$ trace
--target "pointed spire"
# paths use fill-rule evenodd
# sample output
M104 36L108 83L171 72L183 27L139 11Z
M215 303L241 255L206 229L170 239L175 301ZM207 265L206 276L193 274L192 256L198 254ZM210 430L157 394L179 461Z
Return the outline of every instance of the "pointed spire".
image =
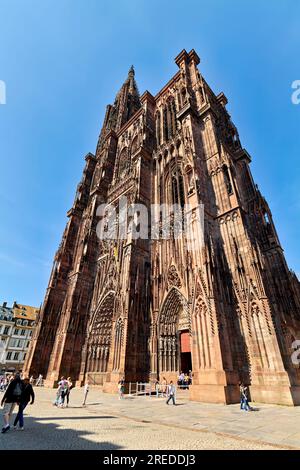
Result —
M125 83L129 83L129 91L132 95L133 94L136 92L138 93L138 91L134 76L135 76L134 66L132 65L129 70L127 79Z
M129 68L127 79L126 79L117 96L115 105L118 109L117 127L121 127L141 106L139 93L137 85L135 79L135 74L134 67L133 65Z
M124 125L141 106L139 91L135 79L135 72L133 64L128 71L128 75L122 86L117 94L113 105L108 106L102 131L100 137L100 145L103 140L103 137L109 129L117 131Z

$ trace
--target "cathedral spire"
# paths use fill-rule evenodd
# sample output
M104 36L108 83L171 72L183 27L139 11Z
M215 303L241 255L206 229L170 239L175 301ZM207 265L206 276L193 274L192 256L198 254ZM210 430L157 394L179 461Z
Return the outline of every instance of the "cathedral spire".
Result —
M135 73L133 65L129 69L127 77L119 91L116 96L113 106L109 105L107 111L104 123L104 127L102 130L101 135L105 134L109 128L118 131L133 115L141 106L140 99L139 91L135 79Z
M134 76L135 76L134 66L132 64L129 70L127 80L129 84L129 91L132 93L136 89L138 93L138 91Z

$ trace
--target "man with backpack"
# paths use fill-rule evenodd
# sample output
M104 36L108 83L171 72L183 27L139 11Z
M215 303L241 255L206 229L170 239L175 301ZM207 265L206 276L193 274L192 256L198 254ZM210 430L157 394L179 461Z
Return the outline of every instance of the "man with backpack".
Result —
M19 373L17 373L14 378L9 384L1 401L1 406L3 406L3 411L4 425L2 429L2 433L7 432L10 428L10 423L9 425L10 418L12 414L16 404L19 405L21 401L21 396L23 392L24 388L24 384L21 378Z
M25 378L23 381L24 387L20 398L19 409L19 410L14 421L14 426L15 430L19 421L19 426L22 431L24 428L24 421L23 412L26 407L30 401L31 406L34 402L35 396L32 385L31 386L29 378Z

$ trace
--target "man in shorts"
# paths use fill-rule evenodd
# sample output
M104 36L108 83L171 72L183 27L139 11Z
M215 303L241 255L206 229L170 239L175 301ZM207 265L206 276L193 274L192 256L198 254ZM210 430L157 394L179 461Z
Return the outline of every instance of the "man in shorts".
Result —
M16 374L13 380L9 384L1 401L1 406L3 406L3 411L4 425L2 429L2 433L7 432L10 428L10 423L9 425L10 418L16 405L20 403L21 396L24 388L24 384L21 379L20 374Z

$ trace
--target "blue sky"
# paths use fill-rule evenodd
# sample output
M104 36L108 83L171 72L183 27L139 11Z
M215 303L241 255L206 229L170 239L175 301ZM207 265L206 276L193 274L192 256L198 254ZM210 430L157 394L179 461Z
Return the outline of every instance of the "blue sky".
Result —
M7 104L0 107L0 301L16 301L37 306L42 302L50 273L53 256L59 243L66 221L66 212L71 206L84 164L84 154L94 152L106 105L111 102L126 77L130 65L134 64L140 93L147 89L154 95L178 71L173 59L183 49L195 49L201 58L200 69L215 92L223 91L229 100L228 109L239 131L242 143L253 158L252 171L255 179L270 205L279 235L290 267L300 274L299 244L300 210L299 188L300 184L300 107L291 103L291 83L300 77L299 55L300 45L300 3L295 0L244 0L176 1L140 0L102 2L97 0L0 0L0 79L6 82Z

